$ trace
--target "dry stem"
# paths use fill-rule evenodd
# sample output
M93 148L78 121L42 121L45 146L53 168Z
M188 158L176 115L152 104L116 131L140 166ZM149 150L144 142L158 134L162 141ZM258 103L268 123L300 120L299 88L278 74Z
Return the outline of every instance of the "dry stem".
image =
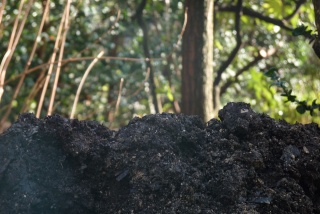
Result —
M84 83L89 73L93 67L102 56L104 53L104 51L101 51L95 59L94 59L85 72L83 77L82 78L78 88L74 102L70 116L70 119L73 119L74 117L75 112L79 97L81 91Z

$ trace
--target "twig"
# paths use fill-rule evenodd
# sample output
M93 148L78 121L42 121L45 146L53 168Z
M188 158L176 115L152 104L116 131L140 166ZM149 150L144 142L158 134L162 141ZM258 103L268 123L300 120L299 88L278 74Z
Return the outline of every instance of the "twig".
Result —
M296 2L296 7L293 12L285 17L284 16L284 20L288 21L294 17L298 12L300 8L302 5L302 4L306 3L306 0L300 0Z
M48 115L51 115L52 113L53 105L58 83L59 78L61 69L61 62L63 58L63 56L65 45L66 38L69 27L69 20L70 6L71 2L72 1L68 0L66 8L66 11L64 21L64 31L62 37L62 42L61 42L59 55L58 64L57 68L54 82L52 90L52 92L48 109Z
M177 41L174 45L174 47L171 51L167 56L166 58L168 59L168 58L172 56L172 54L176 51L179 46L179 44L180 44L183 37L183 35L185 31L188 19L188 8L186 8L184 14L184 22L180 33ZM155 58L151 59L154 60L155 60Z
M231 85L238 81L238 76L239 76L246 71L251 67L253 66L262 59L264 58L260 55L257 56L250 62L245 66L236 72L236 74L233 80L231 79L230 79L223 85L222 85L219 96L223 95Z
M70 119L73 119L74 117L75 112L79 97L81 91L84 83L89 73L93 67L97 62L100 57L101 59L101 57L104 53L104 51L101 51L98 55L91 63L85 72L83 77L82 78L78 88L74 102L70 116Z
M24 1L22 1L19 7L19 11L15 21L13 29L8 47L8 49L0 65L0 101L1 103L1 99L4 92L4 87L3 89L5 79L6 71L11 60L14 51L18 43L27 18L31 7L33 3L33 0L30 0L23 14L22 11ZM19 17L21 13L23 16L21 23L18 26L19 21ZM18 31L15 30L19 29L18 30Z
M2 21L3 12L6 4L6 0L2 0L2 4L0 10L0 25Z
M91 60L95 58L93 57L82 57L80 58L72 58L64 60L53 61L53 60L45 64L29 69L28 69L31 63L29 64L29 60L26 67L22 73L18 75L16 75L12 78L5 81L4 84L7 84L20 77L19 81L23 82L25 76L31 73L40 69L45 69L49 67L49 68L55 64L61 63L63 65L66 63L87 60ZM143 58L145 59L140 58L118 57L103 57L100 59L109 60L114 60L131 61L140 62L152 60L162 60L167 58L171 56L178 47L179 44L183 34L184 33L187 20L187 14L185 11L185 18L184 23L179 36L178 40L175 44L173 49L168 55L164 57L152 58ZM116 20L111 27L109 31L114 28L120 17L121 12L119 9L118 14ZM38 86L43 85L43 81L41 84L35 84L35 90L32 91L36 91L40 90ZM142 88L140 88L131 96L133 96L140 92ZM97 39L95 43L99 42L101 39L105 34L104 34ZM146 77L148 78L150 76L150 72L148 68ZM28 98L28 99L32 99L32 97L36 94L32 93ZM18 83L18 86L16 91L19 92L19 88L21 88ZM28 107L27 103L30 102L28 100L24 103L26 107L27 105ZM84 51L87 49L85 49L78 54L80 54ZM31 55L29 59L32 59ZM35 47L34 45L34 49L36 49ZM10 112L11 110L7 111ZM2 1L5 2L5 0Z
M285 24L286 21L269 17L264 15L249 8L243 7L243 15L249 16L252 17L257 18L266 22L269 23L276 25L288 31L292 31L293 29ZM230 5L226 6L223 6L219 5L216 7L218 11L225 12L236 12L237 10L237 6Z
M22 73L19 81L17 86L16 86L14 94L12 98L2 119L1 120L0 124L3 124L7 119L11 111L13 102L17 97L19 93L24 80L26 75L26 73L30 66L36 50L38 44L40 40L40 38L45 21L49 11L50 0L49 0L46 2L46 6L44 11L43 14L39 29L35 40L33 46L32 50L29 57L28 61Z
M101 57L100 60L114 60L125 61L140 62L144 62L149 60L154 61L158 61L166 59L172 55L177 48L180 43L186 27L188 17L187 16L187 11L185 11L184 17L185 17L184 21L183 26L179 35L178 40L175 44L173 50L165 57L157 57L146 59L148 58L139 58L125 57L121 57L109 56ZM79 57L75 58L71 58L63 60L60 62L64 65L68 63L73 62L91 60L95 59L95 57ZM28 70L25 74L29 74L43 68L44 67L50 66L51 62L43 64L42 64L32 68ZM4 83L5 85L21 77L22 74L15 76ZM56 61L54 62L51 63L57 64L58 62ZM98 38L97 41L99 40ZM85 50L81 51L82 52Z
M56 55L59 49L60 43L60 39L64 24L63 26L63 24L66 17L67 9L67 7L65 7L61 20L54 48L54 51L49 61L50 61L50 65L48 71L43 89L41 95L37 110L36 115L36 117L40 118L40 115L42 108L45 96L49 82L52 72L54 63L53 62L55 61Z
M124 79L122 78L121 77L119 91L116 105L115 112L115 117L117 113L119 108L121 97L123 85Z
M147 60L149 59L141 58L136 58L124 57L120 57L104 56L106 57L102 57L98 60L118 60L123 61L142 62ZM57 61L53 62L50 62L43 64L37 66L28 70L25 74L29 74L49 66L53 64L57 64L59 62ZM80 61L93 60L96 58L94 57L82 57L78 58L71 58L63 60L62 59L62 64L64 64L65 65L67 63ZM20 74L4 82L5 85L13 81L22 76L22 74ZM152 60L162 60L165 58L152 58Z

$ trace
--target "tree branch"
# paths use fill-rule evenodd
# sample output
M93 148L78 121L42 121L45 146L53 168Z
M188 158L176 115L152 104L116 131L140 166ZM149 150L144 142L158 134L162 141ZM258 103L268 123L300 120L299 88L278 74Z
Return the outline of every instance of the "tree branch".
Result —
M306 4L306 0L300 0L296 2L296 7L294 11L290 14L285 17L284 16L284 20L288 21L293 18L294 15L296 15L300 8L305 2Z
M282 20L269 17L264 15L249 8L243 7L242 10L244 15L252 17L257 18L264 21L278 26L288 31L292 31L293 29L285 24L287 16L286 18ZM227 5L217 5L216 8L216 10L223 12L237 12L238 8L237 7L239 6Z
M231 85L239 81L238 77L243 73L256 64L261 60L269 57L275 54L277 51L278 50L274 49L266 50L268 51L261 49L255 57L254 59L241 69L236 72L236 74L233 79L229 79L221 88L220 92L220 96L222 96Z
M214 82L214 86L218 85L221 80L221 78L222 74L231 63L234 59L238 52L242 44L241 33L240 28L240 24L242 12L242 0L238 0L237 6L235 6L235 23L236 37L236 41L237 43L235 47L230 54L228 59L223 63L222 64L218 70Z
M235 76L234 79L230 79L223 85L222 86L220 92L220 96L222 96L231 85L237 82L238 82L238 77L243 73L249 69L249 68L253 66L262 59L264 58L259 54L259 55L254 58L254 59L241 69L237 71Z

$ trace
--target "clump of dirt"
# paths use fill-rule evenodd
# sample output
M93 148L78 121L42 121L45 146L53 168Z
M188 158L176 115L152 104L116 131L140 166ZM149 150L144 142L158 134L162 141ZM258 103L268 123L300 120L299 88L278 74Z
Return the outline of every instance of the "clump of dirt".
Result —
M16 123L0 136L0 213L220 213L320 213L320 130L317 124L303 125L299 124L291 125L283 121L277 121L264 114L255 113L247 103L229 103L218 113L221 120L213 119L206 124L197 116L166 114L149 115L142 118L135 118L126 126L117 131L113 131L94 121L69 120L56 115L39 120L32 114L22 114Z

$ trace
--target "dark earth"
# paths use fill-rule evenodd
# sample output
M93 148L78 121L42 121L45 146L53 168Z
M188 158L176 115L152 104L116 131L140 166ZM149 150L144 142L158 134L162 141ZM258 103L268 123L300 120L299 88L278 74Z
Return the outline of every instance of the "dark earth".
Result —
M134 119L126 126L117 131L111 130L97 122L72 120L66 119L58 115L50 116L44 119L38 119L32 114L22 114L17 121L7 131L0 135L0 214L32 213L36 214L67 213L166 213L218 213L271 213L275 214L288 213L320 213L320 130L317 124L289 124L284 121L277 121L264 114L255 113L247 103L229 103L219 113L220 120L214 118L206 124L198 117L163 113Z

